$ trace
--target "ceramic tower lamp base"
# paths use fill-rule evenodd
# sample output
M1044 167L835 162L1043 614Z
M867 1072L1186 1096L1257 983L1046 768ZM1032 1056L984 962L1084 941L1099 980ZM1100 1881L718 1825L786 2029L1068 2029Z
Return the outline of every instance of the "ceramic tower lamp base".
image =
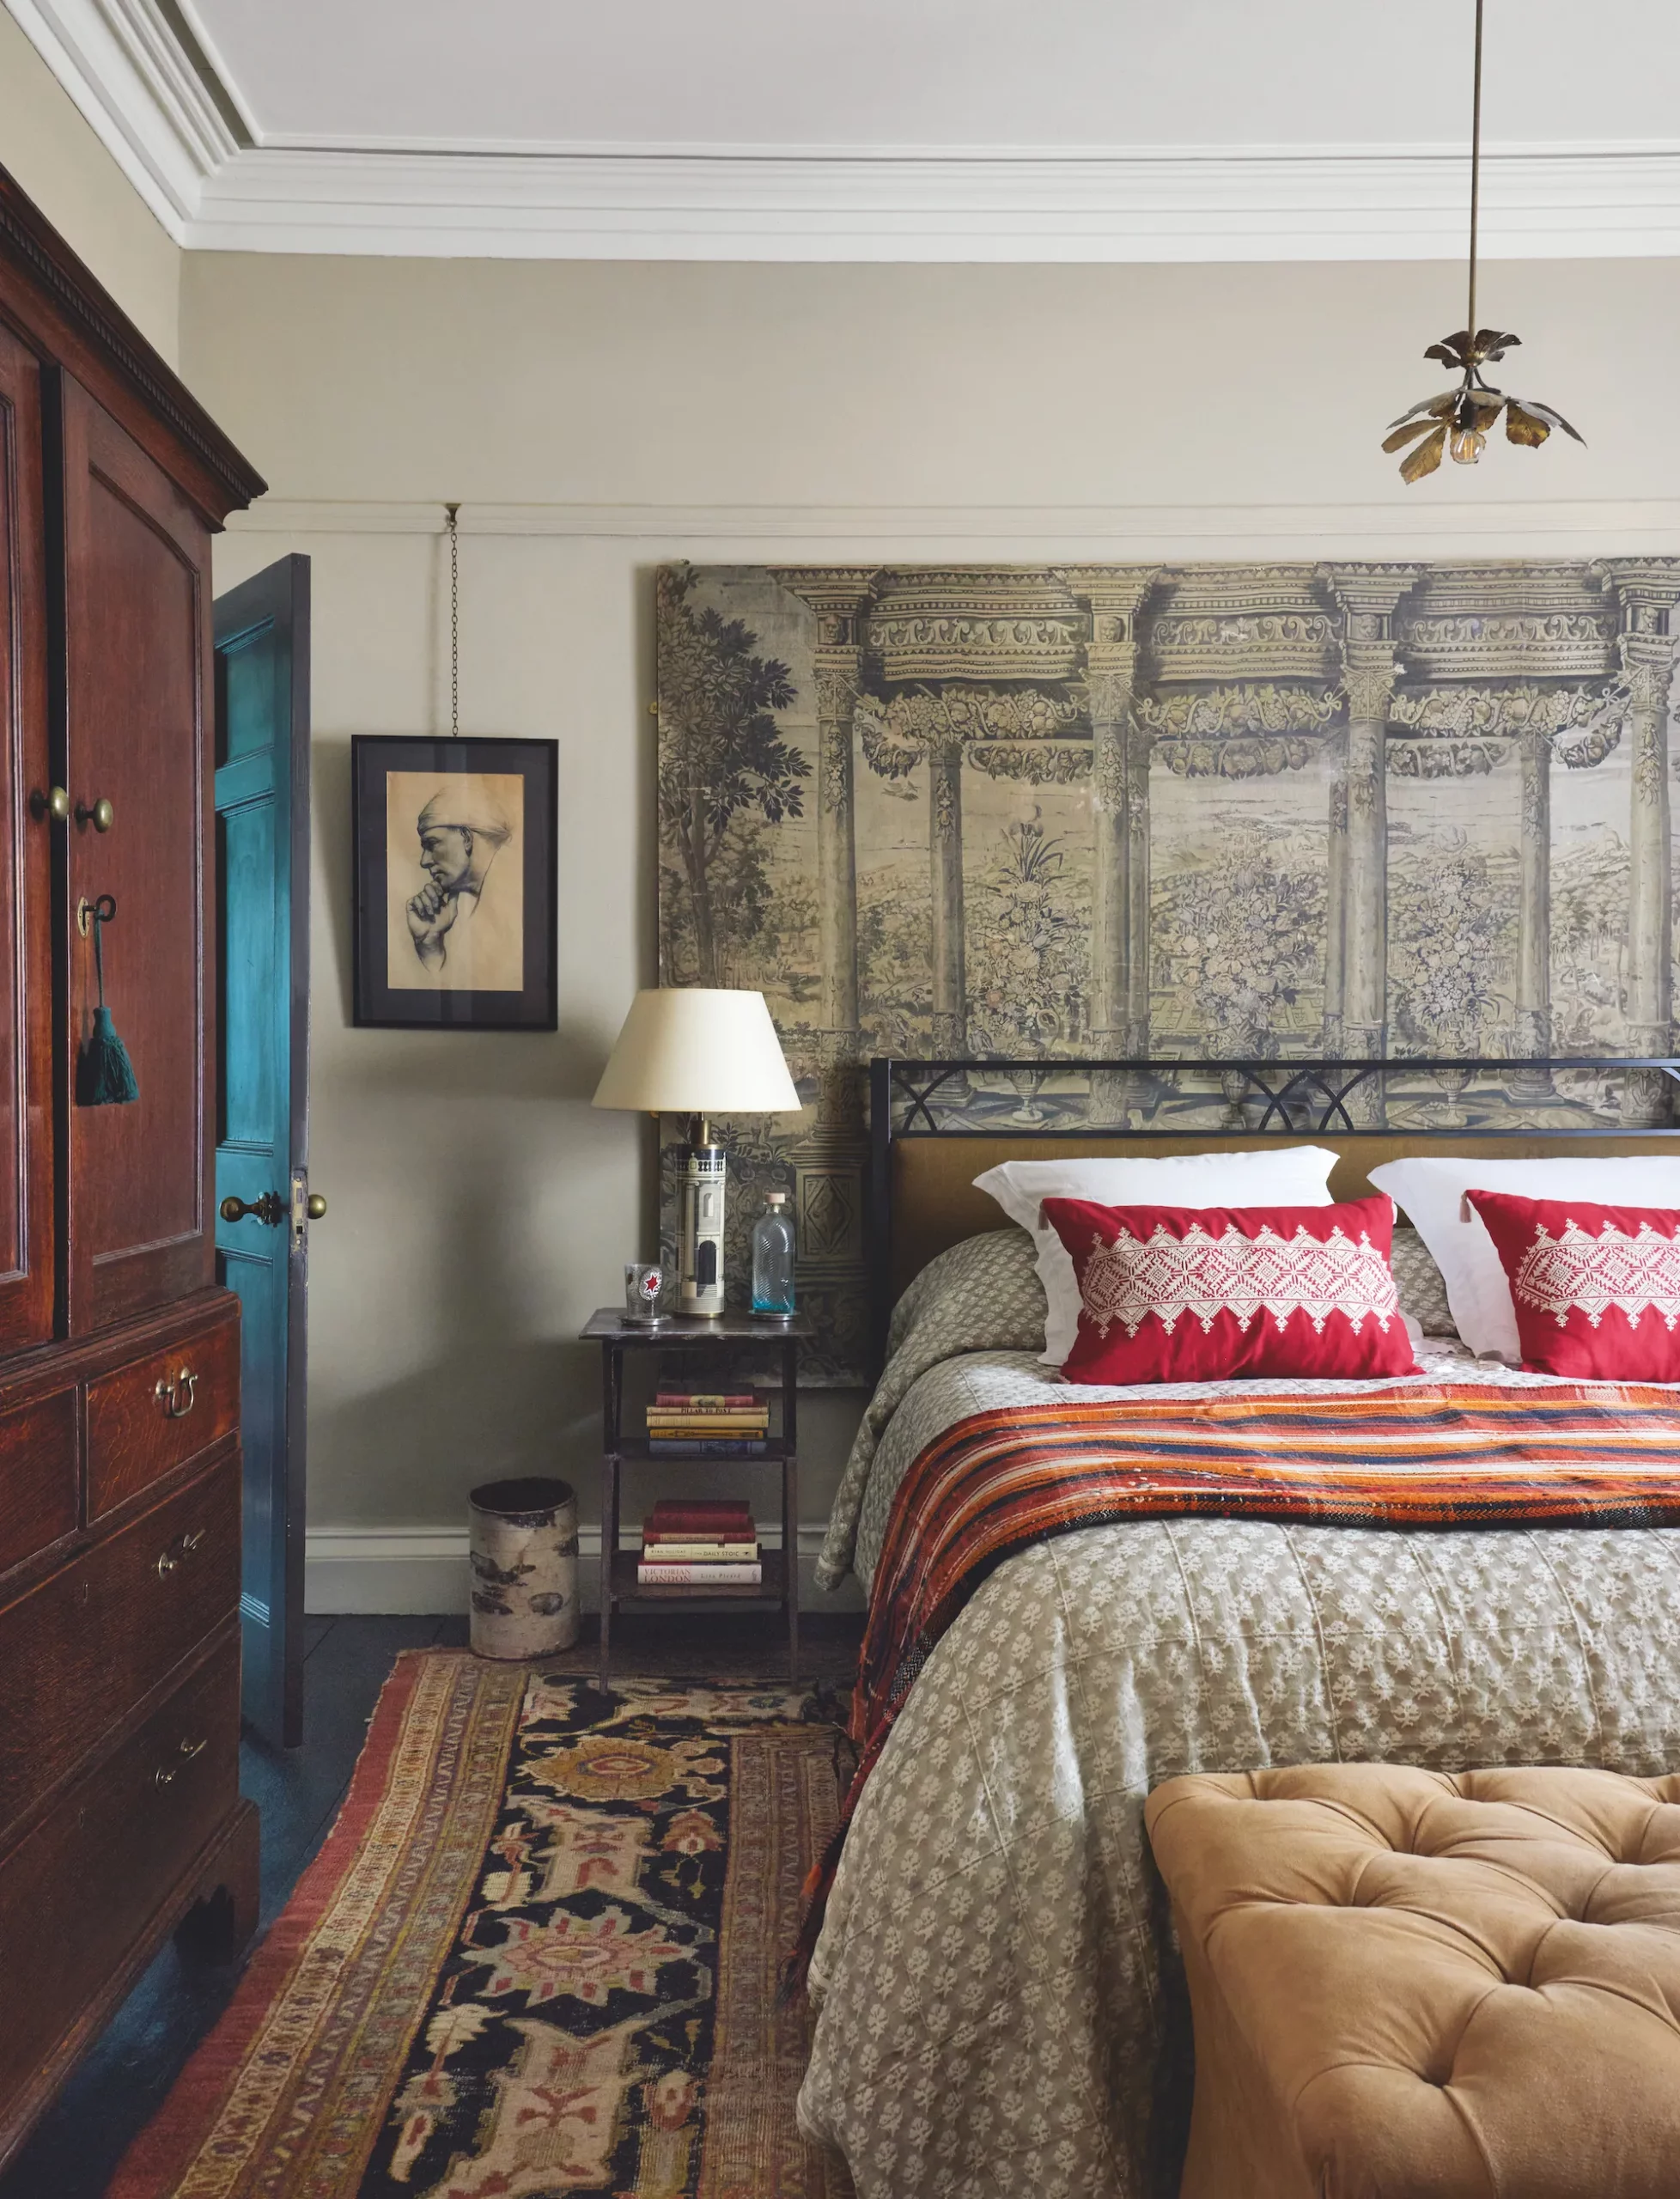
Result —
M691 1118L691 1136L684 1162L678 1307L681 1314L716 1319L725 1311L724 1234L726 1166L724 1149L711 1138L710 1118L730 1114L796 1112L801 1106L763 994L732 989L658 988L637 992L593 1098L593 1106Z
M726 1159L724 1148L712 1142L708 1123L697 1118L684 1166L679 1257L679 1312L685 1315L717 1318L724 1313L724 1222L726 1192Z

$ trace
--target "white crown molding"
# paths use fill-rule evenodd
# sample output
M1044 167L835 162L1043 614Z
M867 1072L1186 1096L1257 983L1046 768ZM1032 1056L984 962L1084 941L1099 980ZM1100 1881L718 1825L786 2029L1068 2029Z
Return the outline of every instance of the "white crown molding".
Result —
M981 158L940 154L822 155L337 149L265 143L243 151L206 179L185 241L204 249L425 256L695 260L1073 262L1453 259L1464 252L1467 163L1463 153L1435 148L1167 149L1128 156L1049 154ZM1680 256L1680 147L1491 152L1484 166L1483 250L1488 258Z
M3 0L7 8L160 222L178 244L186 242L187 221L198 211L205 180L231 162L241 149L216 101L191 64L155 0Z
M1441 145L1163 147L1123 154L1088 148L1031 149L508 145L491 147L452 139L349 143L263 131L186 0L176 0L216 87L206 84L155 0L3 0L168 233L190 248L310 253L606 259L1050 262L1456 259L1465 245L1467 159L1463 149ZM1483 238L1488 258L1680 256L1680 142L1490 147L1484 163ZM238 118L251 142L241 144L225 113Z

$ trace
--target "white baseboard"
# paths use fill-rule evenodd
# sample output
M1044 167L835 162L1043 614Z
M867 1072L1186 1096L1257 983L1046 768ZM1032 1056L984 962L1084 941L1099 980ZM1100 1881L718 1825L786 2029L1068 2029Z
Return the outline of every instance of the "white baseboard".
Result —
M312 1614L465 1613L468 1609L468 1532L463 1528L345 1526L310 1529L306 1535L306 1609ZM811 1577L825 1527L822 1522L804 1522L798 1530L801 1608L807 1611L852 1611L862 1609L861 1592L852 1579L831 1595L816 1592ZM600 1530L587 1526L580 1532L580 1569L584 1610L599 1608ZM767 1548L780 1547L779 1529L761 1525L759 1537ZM624 1544L634 1547L636 1536L627 1531Z

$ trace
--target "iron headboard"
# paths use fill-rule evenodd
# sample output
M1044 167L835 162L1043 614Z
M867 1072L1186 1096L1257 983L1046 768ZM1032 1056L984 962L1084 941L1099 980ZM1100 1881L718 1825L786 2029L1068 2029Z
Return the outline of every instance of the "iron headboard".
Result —
M1166 1145L1178 1150L1239 1150L1274 1136L1316 1136L1333 1143L1348 1174L1403 1150L1446 1148L1464 1139L1498 1140L1509 1155L1565 1149L1580 1141L1611 1141L1625 1153L1659 1153L1680 1138L1680 1057L1391 1058L1379 1061L1152 1059L1124 1060L1037 1057L1024 1060L879 1057L870 1062L868 1263L873 1346L880 1368L892 1302L908 1278L894 1250L898 1148L909 1140L959 1140L1000 1148L1007 1143L1105 1142L1118 1150ZM1083 1119L1068 1085L1087 1079Z

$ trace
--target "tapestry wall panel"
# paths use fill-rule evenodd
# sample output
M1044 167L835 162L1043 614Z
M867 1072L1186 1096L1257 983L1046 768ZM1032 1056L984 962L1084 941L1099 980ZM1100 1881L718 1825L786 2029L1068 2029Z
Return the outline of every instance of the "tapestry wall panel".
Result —
M1110 1120L1192 1128L1225 1120L1217 1079L1181 1073L1114 1080L1100 1094L1054 1073L1057 1056L1138 1060L1668 1055L1671 1049L1673 926L1670 727L1680 558L1592 561L984 567L664 568L658 576L660 932L662 983L754 986L766 993L808 1107L803 1118L732 1123L731 1276L742 1282L758 1188L794 1190L803 1296L819 1318L816 1380L860 1380L866 1358L861 1204L865 1064L874 1053L1043 1060L1033 1078L960 1082L941 1096L958 1116L1030 1122L1103 1106ZM1513 1071L1499 1104L1546 1119L1649 1120L1667 1100L1634 1075L1601 1088ZM1455 1121L1453 1091L1422 1074L1366 1097L1391 1121Z

